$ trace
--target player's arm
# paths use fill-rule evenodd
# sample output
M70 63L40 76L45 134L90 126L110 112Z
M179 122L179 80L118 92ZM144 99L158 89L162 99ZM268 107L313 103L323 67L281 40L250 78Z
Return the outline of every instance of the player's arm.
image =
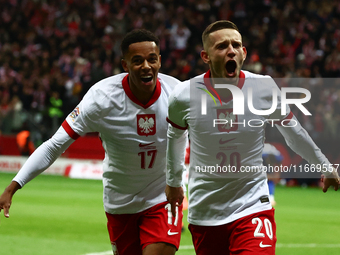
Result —
M167 159L166 188L166 193L167 199L171 205L172 214L175 216L176 214L176 205L181 205L184 198L184 192L182 187L183 183L182 176L185 169L185 149L187 137L187 130L179 129L170 124L169 125L168 132Z
M183 183L182 178L183 171L185 170L185 150L187 138L187 125L185 119L185 108L181 102L180 104L177 100L176 92L170 96L169 101L169 108L167 121L169 122L169 127L167 133L167 137L168 141L167 146L167 155L166 192L167 199L171 205L172 214L175 216L176 212L176 205L181 205L184 198L184 192L182 187Z
M338 190L340 182L339 176L336 170L332 166L328 160L318 147L314 142L307 132L292 113L289 114L291 119L287 124L286 120L285 126L275 125L284 137L286 142L291 149L306 160L311 164L323 166L326 166L327 170L322 178L323 184L324 184L323 191L326 192L330 186L334 186L334 190Z
M5 190L0 197L0 213L3 208L5 217L9 218L9 209L11 205L13 196L17 190L21 188L27 183L45 170L52 165L55 160L65 151L74 140L66 133L63 127L60 127L56 133L48 140L38 147L28 159L18 173L14 178L10 184Z

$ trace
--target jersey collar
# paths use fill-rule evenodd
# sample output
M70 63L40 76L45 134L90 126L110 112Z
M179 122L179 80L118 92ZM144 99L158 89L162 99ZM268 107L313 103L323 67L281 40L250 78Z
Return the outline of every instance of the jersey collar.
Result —
M129 74L128 74L123 78L122 83L122 85L124 90L126 94L132 101L145 109L149 107L154 103L156 102L159 97L161 93L161 84L158 78L157 78L155 91L154 92L151 98L146 104L142 104L132 92L129 85L129 81L128 78Z
M216 97L220 100L220 102L222 101L226 103L227 103L233 99L231 94L228 98L220 98L220 97L214 88L211 83L211 72L209 69L204 75L204 83L208 90ZM239 80L237 87L240 89L242 89L245 80L245 76L244 72L240 71Z

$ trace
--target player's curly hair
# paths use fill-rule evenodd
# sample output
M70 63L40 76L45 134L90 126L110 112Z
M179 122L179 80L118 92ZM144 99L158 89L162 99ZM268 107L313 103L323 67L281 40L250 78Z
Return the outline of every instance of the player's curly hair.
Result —
M130 32L126 34L126 35L123 39L121 45L121 49L123 57L128 53L129 46L134 43L142 42L146 41L155 42L158 47L159 47L159 41L158 37L151 32L147 30L143 29L135 29Z

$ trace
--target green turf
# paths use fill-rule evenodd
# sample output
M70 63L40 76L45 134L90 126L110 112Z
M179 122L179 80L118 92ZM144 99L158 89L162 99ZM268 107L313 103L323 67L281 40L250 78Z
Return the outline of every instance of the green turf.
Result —
M0 254L23 255L35 254L54 255L58 254L71 255L110 250L111 248L106 228L106 219L103 208L102 201L102 185L101 181L68 179L63 177L55 176L39 176L34 180L16 193L10 211L10 219L5 219L2 212L0 219L0 244L1 250ZM13 175L7 174L0 174L0 189L3 190L13 177Z
M18 191L13 200L9 219L5 219L2 212L0 216L0 254L21 255L82 255L90 253L110 251L111 248L106 228L106 220L102 203L102 181L86 180L78 180L55 176L42 175L38 177L22 189ZM278 246L276 254L280 255L287 254L294 255L301 254L325 254L330 255L340 254L340 227L338 219L340 208L338 192L331 191L325 194L318 188L292 188L278 187L276 191L276 214ZM194 255L190 234L186 227L182 236L181 247L177 255ZM13 177L13 174L0 173L0 191L2 192Z

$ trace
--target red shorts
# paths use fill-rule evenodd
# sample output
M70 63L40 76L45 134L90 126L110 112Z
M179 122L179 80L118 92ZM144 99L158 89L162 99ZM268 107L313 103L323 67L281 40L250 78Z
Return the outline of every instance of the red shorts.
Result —
M191 233L195 249L197 255L209 255L214 254L233 255L237 254L239 255L258 254L275 255L276 233L276 225L274 219L274 209L273 209L249 215L227 224L218 226L201 226L189 224L189 229Z
M144 211L134 214L112 214L106 213L108 221L107 225L114 254L125 255L142 255L142 251L147 245L160 242L172 244L178 249L180 241L181 235L183 213L182 212L182 206L178 207L177 217L172 217L170 205L168 202L163 202L152 207Z

